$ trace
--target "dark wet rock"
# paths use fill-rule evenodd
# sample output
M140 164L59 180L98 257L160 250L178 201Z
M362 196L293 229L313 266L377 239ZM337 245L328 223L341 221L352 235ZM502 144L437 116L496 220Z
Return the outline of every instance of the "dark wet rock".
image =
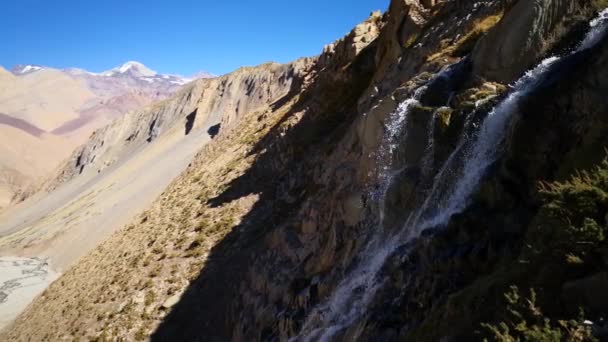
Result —
M572 307L586 307L601 315L608 312L608 292L605 291L608 287L608 272L601 272L582 279L574 280L564 284L562 288L562 299L567 306Z
M519 0L506 13L501 22L479 41L472 55L475 74L486 79L506 83L510 83L516 79L526 70L530 68L563 36L568 33L570 28L582 22L586 22L597 13L592 1L552 0L537 0L523 1Z

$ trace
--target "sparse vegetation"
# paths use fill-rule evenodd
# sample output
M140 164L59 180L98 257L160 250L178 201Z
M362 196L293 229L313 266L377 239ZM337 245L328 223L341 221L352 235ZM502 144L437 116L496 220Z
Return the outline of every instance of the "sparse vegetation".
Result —
M150 270L149 274L148 274L150 278L155 278L159 276L160 275L161 267L160 265L156 265Z
M594 4L595 4L596 8L601 9L607 8L608 6L608 0L593 0Z
M446 40L442 41L443 49L427 58L428 61L433 61L445 56L454 57L461 57L466 55L472 50L479 39L483 36L502 19L503 13L498 13L498 14L486 17L481 20L476 22L470 30L456 41Z
M155 303L156 297L156 296L155 292L151 289L149 289L145 294L144 304L146 307L150 306Z
M544 316L541 308L537 306L536 293L532 288L530 291L530 295L527 299L521 296L519 290L516 286L512 286L509 292L505 294L507 305L507 317L497 325L485 324L481 325L490 331L493 341L507 342L526 341L542 341L546 342L561 341L581 342L586 341L598 341L592 334L591 327L584 324L584 316L582 313L578 319L562 320L555 322Z
M565 311L556 308L555 298L559 298L564 284L570 281L587 277L606 269L604 261L608 255L606 240L608 225L608 160L604 160L599 166L590 171L579 172L565 182L541 183L540 190L543 204L526 237L523 250L516 267L521 283L530 284L544 288L542 299L538 296L536 291L531 290L529 298L523 299L515 286L506 294L508 318L497 326L489 326L496 337L505 341L526 340L553 340L586 341L593 340L590 329L582 324L584 317L572 316L579 311L577 307L570 307ZM586 312L594 311L585 306L590 304L577 298L570 298ZM550 307L553 315L561 318L553 319L542 315L541 307Z

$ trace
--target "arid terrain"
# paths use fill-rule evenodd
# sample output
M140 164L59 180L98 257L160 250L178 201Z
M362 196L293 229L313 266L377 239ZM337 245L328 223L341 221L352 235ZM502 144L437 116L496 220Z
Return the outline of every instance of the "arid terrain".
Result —
M322 48L317 56L241 68L220 77L195 79L172 92L101 124L46 175L20 192L17 203L0 214L0 325L0 340L29 341L598 341L607 340L608 282L608 2L597 0L518 0L490 1L392 0L386 12L375 12L340 39ZM86 113L65 111L60 130L52 119L34 123L26 116L0 116L0 127L24 135L18 139L50 139L46 134L69 141L79 135L64 134L80 124ZM149 69L135 65L138 78L155 77ZM25 152L1 152L17 164ZM112 76L134 66L127 64L106 73ZM0 84L17 76L0 73Z
M0 155L0 210L24 197L23 193L31 193L41 179L50 176L64 159L79 145L85 142L93 131L107 124L131 110L138 109L172 95L185 84L194 79L170 75L159 74L136 62L128 62L121 66L101 73L93 73L74 68L63 70L31 65L17 66L10 72L0 67L0 141L2 148ZM198 77L212 77L213 75L201 72Z

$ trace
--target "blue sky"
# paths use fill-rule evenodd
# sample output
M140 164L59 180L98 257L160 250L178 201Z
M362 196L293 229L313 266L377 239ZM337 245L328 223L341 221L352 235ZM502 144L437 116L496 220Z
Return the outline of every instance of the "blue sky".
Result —
M267 0L216 1L202 0L156 0L152 1L124 0L4 0L2 8L3 17L0 21L0 65L9 68L16 64L37 64L60 68L79 67L96 72L109 69L130 60L139 61L160 72L188 75L200 70L223 74L244 65L255 65L268 61L287 62L302 56L311 56L320 53L322 47L347 33L352 27L366 18L374 10L387 10L389 0L311 0L303 1Z

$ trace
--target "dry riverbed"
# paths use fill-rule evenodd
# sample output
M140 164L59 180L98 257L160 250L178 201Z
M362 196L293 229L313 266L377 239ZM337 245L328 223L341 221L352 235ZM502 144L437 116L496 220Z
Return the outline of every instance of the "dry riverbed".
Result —
M33 258L7 257L0 257L0 329L9 324L19 313L23 311L33 298L43 291L50 283L58 277L58 274L52 271L47 261L43 259Z

